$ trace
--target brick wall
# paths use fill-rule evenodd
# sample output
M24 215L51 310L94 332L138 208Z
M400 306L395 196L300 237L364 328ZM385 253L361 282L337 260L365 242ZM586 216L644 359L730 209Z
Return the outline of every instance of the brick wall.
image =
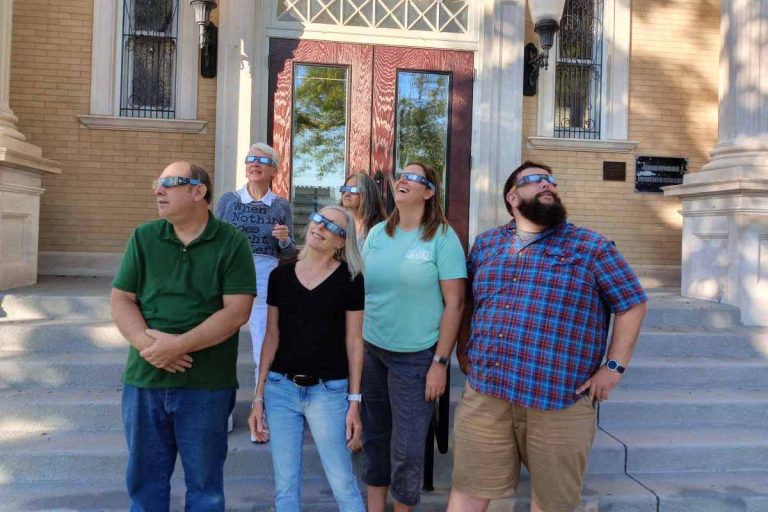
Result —
M74 0L64 3L51 0L17 0L14 5L10 104L19 118L19 126L30 142L43 147L44 156L61 162L63 174L43 179L46 192L42 199L40 249L44 251L120 252L133 227L157 216L149 183L169 161L191 158L213 172L216 80L199 79L198 118L209 122L206 134L181 134L128 131L91 130L80 124L76 115L89 113L93 0ZM541 161L554 167L560 179L561 191L573 221L611 236L634 265L678 265L680 260L680 233L679 200L633 192L635 156L688 156L693 173L702 167L717 139L717 93L719 33L719 0L645 0L632 2L629 139L640 142L634 153L599 153L564 151L535 151L524 147L523 158ZM627 182L602 182L602 163L606 160L627 162ZM524 137L536 135L537 97L524 100ZM528 17L527 40L539 43Z
M46 190L41 201L40 251L105 252L121 252L132 229L141 223L158 217L150 184L169 162L178 159L191 159L213 172L216 87L215 79L199 79L198 100L198 119L208 121L207 134L189 134L89 129L79 122L77 115L89 114L90 96L93 0L71 0L64 2L49 0L16 0L14 4L11 75L10 105L19 119L19 128L28 141L41 147L44 156L61 163L62 175L43 178L43 186Z
M720 5L719 0L643 0L632 2L632 24L631 29L629 139L640 142L633 153L606 153L532 150L524 145L523 158L542 162L553 167L559 176L560 191L573 222L596 230L615 240L618 246L634 265L680 265L682 219L677 212L680 208L679 200L655 194L634 193L634 164L636 156L669 156L689 158L689 172L697 172L708 160L708 155L717 140L718 72ZM603 161L624 161L627 167L627 182L607 182L602 180ZM536 135L538 97L524 99L524 137ZM528 14L527 41L539 43Z

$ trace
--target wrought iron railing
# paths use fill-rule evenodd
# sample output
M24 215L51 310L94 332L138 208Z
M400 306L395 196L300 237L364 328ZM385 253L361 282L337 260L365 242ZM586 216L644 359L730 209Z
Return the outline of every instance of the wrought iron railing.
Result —
M556 47L555 122L554 133L557 138L599 139L601 131L602 82L603 74L603 0L568 0L562 17L558 43Z
M123 0L122 22L122 48L120 102L120 115L127 117L158 118L170 119L175 117L175 97L179 0Z

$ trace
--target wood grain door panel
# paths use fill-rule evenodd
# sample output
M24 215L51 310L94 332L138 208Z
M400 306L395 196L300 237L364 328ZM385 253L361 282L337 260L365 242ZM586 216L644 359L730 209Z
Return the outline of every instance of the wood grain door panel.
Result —
M294 64L313 64L346 66L349 70L349 115L347 139L347 167L354 172L368 169L370 164L370 148L372 76L373 47L369 45L346 44L329 42L281 39L270 39L269 78L269 102L268 141L279 153L281 162L273 183L273 190L277 194L290 199L291 183L292 111Z
M451 77L450 116L448 139L448 153L445 188L447 192L446 203L447 216L463 243L467 248L469 200L473 73L473 56L472 52L376 46L374 50L374 63L372 136L373 140L372 167L373 172L381 171L386 175L395 171L394 164L396 133L397 89L398 71L406 70L449 73Z
M311 64L344 66L349 69L348 123L346 165L347 174L366 171L373 176L378 170L388 177L394 170L395 162L397 95L398 71L406 70L445 73L450 75L449 123L446 170L446 213L466 249L468 232L473 72L473 56L472 52L364 45L318 41L279 39L272 38L270 42L269 73L269 100L268 141L279 153L281 162L272 187L276 194L290 199L291 185L292 112L294 69L295 64Z

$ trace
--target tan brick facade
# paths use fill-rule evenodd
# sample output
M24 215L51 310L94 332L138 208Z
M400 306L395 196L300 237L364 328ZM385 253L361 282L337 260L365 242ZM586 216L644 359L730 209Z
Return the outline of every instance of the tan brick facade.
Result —
M207 134L160 133L137 131L93 130L81 124L77 116L90 113L91 54L93 14L93 0L71 0L65 3L46 0L24 0L14 2L10 104L19 119L19 127L30 142L41 147L46 156L61 163L62 175L43 178L43 186L46 190L41 202L40 251L93 252L121 252L132 229L157 215L150 184L166 164L177 159L191 159L213 172L216 79L199 79L198 119L208 122Z
M48 0L23 0L14 3L11 84L11 107L19 118L19 127L31 143L41 146L46 156L62 163L62 175L45 178L41 213L40 244L41 251L120 252L132 227L157 216L149 184L166 163L176 159L192 159L213 172L216 79L199 79L198 119L209 122L206 134L183 134L89 129L80 123L77 116L89 113L93 0L72 0L65 3ZM562 194L575 223L597 229L612 238L635 265L680 265L680 201L658 195L633 193L635 156L688 156L692 172L701 169L717 139L719 2L715 0L632 1L632 32L630 66L629 139L640 142L633 153L606 153L532 150L523 144L523 158L541 161L554 167L560 178ZM627 162L627 182L603 182L602 163L607 160ZM537 97L524 100L524 137L536 135ZM539 43L528 20L527 40Z
M696 172L709 160L708 154L717 140L718 94L718 68L720 3L712 0L632 1L632 32L630 57L629 120L629 139L639 143L633 153L606 153L532 150L524 142L523 158L545 163L553 167L560 179L560 191L573 222L596 230L615 240L618 246L634 265L680 265L681 223L679 199L634 192L634 163L637 156L689 157L689 172ZM537 135L537 97L529 97L524 101L524 137ZM603 161L626 161L627 182L612 182L602 180ZM528 16L527 40L539 43Z

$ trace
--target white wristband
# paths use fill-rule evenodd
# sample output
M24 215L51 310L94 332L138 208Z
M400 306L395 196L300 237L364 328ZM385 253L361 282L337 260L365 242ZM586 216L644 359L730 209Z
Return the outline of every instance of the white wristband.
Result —
M350 401L362 402L362 394L348 394L347 396L347 400Z

